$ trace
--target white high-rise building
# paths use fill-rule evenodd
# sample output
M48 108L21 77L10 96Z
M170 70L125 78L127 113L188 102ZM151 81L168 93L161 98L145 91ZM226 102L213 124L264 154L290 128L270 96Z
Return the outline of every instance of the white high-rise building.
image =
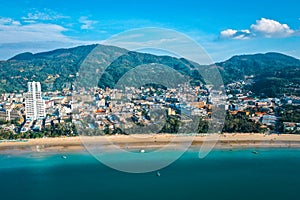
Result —
M41 86L40 82L28 82L28 91L26 94L25 99L25 103L26 119L31 120L37 120L46 117L45 104L44 100L42 99L42 95Z

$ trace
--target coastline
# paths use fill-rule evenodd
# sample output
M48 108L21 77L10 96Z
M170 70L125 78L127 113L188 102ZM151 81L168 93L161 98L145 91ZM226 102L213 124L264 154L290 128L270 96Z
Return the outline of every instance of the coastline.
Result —
M99 145L97 144L106 145L113 144L121 148L130 150L141 149L158 149L170 144L171 149L175 150L180 148L181 144L187 144L191 143L189 149L199 149L204 142L215 144L214 148L219 149L238 149L261 148L300 148L300 135L284 134L279 135L275 134L265 135L267 134L247 133L238 133L234 134L229 134L215 135L210 139L204 135L179 135L175 136L171 134L132 135L117 135L107 136L85 137L46 138L33 139L13 141L0 141L0 154L17 154L41 152L50 153L58 153L79 152L86 151L84 145L90 144Z

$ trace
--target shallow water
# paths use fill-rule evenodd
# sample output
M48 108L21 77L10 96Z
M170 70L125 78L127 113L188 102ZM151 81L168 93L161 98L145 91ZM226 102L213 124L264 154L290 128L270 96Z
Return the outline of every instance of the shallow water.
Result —
M26 199L34 200L67 199L77 200L88 199L201 199L209 200L214 199L230 200L265 199L299 199L300 179L300 149L260 149L258 154L253 154L251 149L230 151L226 150L216 150L212 152L204 159L199 159L197 151L188 151L178 160L171 165L160 170L160 178L154 172L142 174L131 174L117 171L109 168L99 162L87 153L68 154L66 159L62 159L60 154L51 154L0 155L0 198L5 200Z

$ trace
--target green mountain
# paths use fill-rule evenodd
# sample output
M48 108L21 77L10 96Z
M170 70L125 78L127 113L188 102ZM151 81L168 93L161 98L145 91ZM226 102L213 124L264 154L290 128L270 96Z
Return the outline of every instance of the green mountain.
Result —
M300 60L283 54L277 53L267 53L265 54L245 55L239 56L235 56L224 62L216 63L219 69L225 83L229 83L233 81L240 80L244 80L246 76L254 76L254 83L252 86L252 91L258 95L269 97L273 97L282 95L284 93L289 93L299 95L297 91L291 91L296 89L290 86L296 86L300 84Z
M26 86L28 81L40 81L44 91L55 90L59 90L76 80L81 83L85 82L94 83L101 87L113 87L123 75L132 69L143 64L157 63L168 66L177 71L185 77L191 80L192 84L204 83L204 78L214 79L213 74L209 70L217 68L222 76L224 83L228 83L239 80L245 79L245 76L254 76L253 91L259 95L275 96L284 92L289 92L287 88L294 84L300 84L299 78L300 72L300 60L282 54L276 53L235 56L224 62L218 63L208 66L203 66L187 60L183 58L178 58L167 56L158 56L150 54L134 52L124 49L112 46L96 45L88 45L67 49L62 49L41 53L33 54L28 52L17 55L6 61L0 61L0 92L9 92L26 91ZM94 80L95 74L104 70L100 80ZM78 75L86 78L84 80L78 79ZM267 86L271 84L272 88Z
M107 87L114 87L115 83L127 72L139 65L143 64L158 63L169 67L176 70L184 76L190 79L193 84L199 84L199 82L204 82L197 69L195 68L200 66L185 59L180 59L168 56L157 56L149 54L128 51L128 50L112 46L96 45L89 45L66 49L60 49L48 52L34 54L30 53L24 53L17 55L6 61L0 62L0 84L1 92L9 92L26 91L27 81L37 81L41 82L44 91L55 90L60 90L67 85L75 81L82 83L84 82L93 83L95 75L98 71L105 71L101 80L97 80L99 86L104 88ZM77 73L81 74L84 79L76 78Z
M34 54L28 53L23 53L16 56L6 61L0 61L0 92L16 92L22 90L27 91L27 81L38 81L42 82L43 90L51 90L60 89L64 83L71 82L73 81L72 75L75 75L79 68L80 64L96 45L90 45L88 46L81 46L73 48L67 49L60 49L52 51L41 53Z
M148 65L152 63L157 63L161 65L167 66L175 70L185 77L192 80L190 81L194 84L204 83L202 76L201 77L198 70L200 67L200 65L192 63L187 60L183 58L178 59L178 58L167 56L156 56L151 54L141 53L129 51L112 62L105 70L105 72L99 82L98 86L103 88L108 87L113 88L120 78L125 74L131 70L139 66L144 65ZM148 73L146 69L144 73ZM168 77L169 79L172 77Z
M268 53L264 54L244 55L239 56L235 56L224 62L216 63L217 66L219 66L220 71L223 75L225 82L231 82L239 79L243 79L247 76L253 75L256 76L268 74L273 75L273 71L288 70L292 70L300 67L300 60L283 54L277 53Z

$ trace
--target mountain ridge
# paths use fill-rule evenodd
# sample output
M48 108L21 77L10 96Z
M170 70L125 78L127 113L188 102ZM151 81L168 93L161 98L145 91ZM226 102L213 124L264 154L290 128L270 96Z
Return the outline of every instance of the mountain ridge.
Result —
M60 48L47 51L43 51L35 53L29 52L25 52L17 54L5 60L1 60L2 62L5 61L16 60L20 60L22 59L18 58L20 55L25 54L29 54L33 56L41 55L51 53L66 51L79 48L84 47L94 46L95 47L99 45L105 46L109 46L111 45L93 44L89 44L91 45L80 45L75 47L67 48ZM215 64L222 63L233 59L237 57L248 57L257 56L272 55L288 57L296 60L300 61L300 58L297 58L293 56L285 54L280 52L270 51L271 52L261 53L256 53L242 54L234 55L223 61L219 61L214 63ZM167 56L171 57L173 56L165 55L156 55L157 56ZM147 53L143 53L145 54L149 54L154 55L156 54ZM180 59L186 59L181 57L180 57ZM111 46L112 47L116 47L116 46ZM119 47L117 47L117 48L121 48Z
M34 53L27 52L16 55L5 61L0 61L0 82L1 92L11 92L21 90L26 90L26 82L33 80L39 81L43 83L44 90L58 90L65 86L63 84L73 82L75 74L80 71L79 67L88 55L92 51L97 47L101 53L105 58L109 58L113 54L122 56L108 65L108 71L113 74L108 74L106 82L100 86L114 86L113 82L118 81L114 77L118 78L130 70L135 66L142 63L158 63L167 65L183 74L185 76L190 78L195 84L204 83L203 79L201 75L194 70L198 67L207 68L213 65L201 65L188 60L184 58L177 58L169 56L160 56L147 53L132 52L118 47L93 44L94 45L86 45L69 48L58 49L50 51L32 54ZM244 79L247 76L253 75L255 78L260 77L276 77L278 76L286 81L287 77L282 77L282 73L292 74L297 76L300 69L300 60L291 56L275 52L240 55L236 55L225 61L214 64L219 70L225 84L235 81ZM94 66L93 70L98 67Z

